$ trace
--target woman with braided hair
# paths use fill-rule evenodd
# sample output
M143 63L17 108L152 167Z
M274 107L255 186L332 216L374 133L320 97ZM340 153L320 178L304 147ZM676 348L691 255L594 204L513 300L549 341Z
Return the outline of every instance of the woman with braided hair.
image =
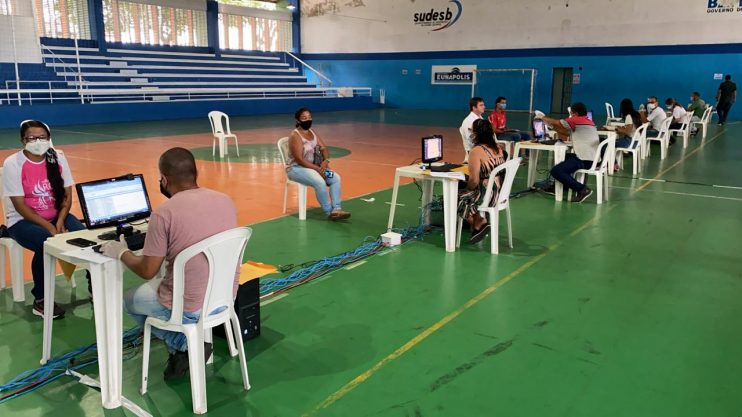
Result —
M4 196L10 200L11 204L5 204L6 222L10 236L25 248L34 252L32 263L32 273L34 284L32 292L35 299L32 313L43 317L44 279L43 247L46 239L59 233L84 229L82 223L74 216L69 213L71 207L73 179L66 158L51 147L51 131L45 123L35 120L27 120L20 124L20 137L23 149L4 160L2 177ZM56 318L64 315L64 310L55 303L53 317Z

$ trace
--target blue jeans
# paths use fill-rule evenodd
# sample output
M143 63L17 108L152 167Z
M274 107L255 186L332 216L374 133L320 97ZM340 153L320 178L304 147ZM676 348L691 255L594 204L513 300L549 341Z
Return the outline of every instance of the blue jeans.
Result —
M553 178L575 192L580 192L587 186L579 182L571 175L580 169L589 169L592 165L593 161L583 161L573 154L567 154L565 161L564 161L554 166L551 170L551 174Z
M719 120L719 123L725 123L727 119L729 113L731 109L733 102L729 101L725 103L719 103L717 108L717 112Z
M143 329L145 321L148 317L152 317L168 321L171 317L171 310L161 304L158 299L157 292L161 280L157 279L152 279L145 283L129 290L125 293L124 298L125 309L139 327ZM187 351L187 340L184 333L163 330L153 326L151 329L153 335L165 342L170 353L177 351L183 352ZM183 317L183 324L197 323L200 317L200 310L195 312L184 312Z
M531 140L531 135L525 132L517 131L519 132L507 132L501 133L496 135L498 140L518 142L517 141Z
M630 144L631 144L632 138L628 136L621 136L616 140L615 145L616 148L629 148Z
M659 131L653 128L649 127L647 130L646 135L647 133L647 137L655 138L659 136Z
M51 235L46 229L34 223L24 219L11 226L8 230L9 234L19 245L35 253L32 260L32 274L34 286L31 292L36 301L44 299L44 263L43 259L44 249L44 243ZM76 231L85 229L84 225L73 215L68 214L65 220L65 228L69 231ZM56 224L56 219L50 223Z
M334 171L334 176L325 180L316 170L295 165L289 167L287 170L288 179L314 188L316 197L326 215L329 215L332 211L341 209L341 179L338 173ZM330 189L328 194L328 185Z

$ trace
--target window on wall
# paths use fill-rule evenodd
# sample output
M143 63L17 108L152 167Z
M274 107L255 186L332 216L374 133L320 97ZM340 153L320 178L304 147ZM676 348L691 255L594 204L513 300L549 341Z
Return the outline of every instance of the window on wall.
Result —
M249 0L216 0L220 3L239 6L253 8L271 10L277 10L278 8L276 3L271 1Z
M12 15L14 14L15 4L15 0L0 0L0 15Z
M219 22L220 46L223 49L249 50L272 51L290 51L292 46L292 22L252 16L244 16L219 13Z
M33 0L33 4L37 22L38 35L42 37L82 39L91 39L88 12L88 4L87 0Z
M206 14L205 10L200 10L171 7L163 5L111 0L103 0L105 35L108 42L135 43L150 45L188 46L208 46L207 33Z

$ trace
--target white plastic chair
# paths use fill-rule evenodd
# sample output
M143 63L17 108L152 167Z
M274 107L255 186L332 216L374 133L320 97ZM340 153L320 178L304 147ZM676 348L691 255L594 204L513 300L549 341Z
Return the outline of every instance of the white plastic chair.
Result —
M607 117L606 121L606 125L610 125L611 122L620 121L622 121L621 120L620 116L619 118L615 117L614 110L613 106L610 103L606 102L605 103Z
M145 320L141 395L146 394L147 390L149 358L152 326L165 330L184 333L187 340L193 408L195 414L207 413L207 399L205 375L204 342L210 340L212 328L223 324L231 356L239 354L244 390L250 389L247 366L239 321L234 309L234 301L233 288L236 270L242 261L246 245L253 231L247 227L240 227L216 234L181 251L176 257L173 263L173 293L171 318L167 321L149 317ZM205 255L209 266L209 275L201 315L197 323L183 325L183 297L185 281L185 265L191 259L202 254ZM219 309L224 309L220 312L209 314Z
M646 131L650 123L644 123L638 128L637 128L632 136L632 140L628 147L624 148L616 147L616 153L619 166L623 169L623 159L622 152L626 152L631 153L633 160L632 162L633 166L632 172L634 176L641 172L641 164L640 160L642 157L643 150L646 145Z
M575 172L575 177L580 183L585 183L585 175L592 175L596 177L597 200L597 204L601 204L606 201L605 194L607 194L607 187L608 165L613 163L614 159L612 156L611 149L615 149L615 139L609 138L600 143L595 155L592 166L588 169L580 169ZM571 202L571 189L568 197ZM605 156L601 160L601 155Z
M691 122L694 125L701 125L702 133L702 139L705 140L707 136L707 132L709 123L713 112L713 107L709 105L705 108L703 115L700 121Z
M657 137L651 137L647 136L646 145L644 153L644 159L651 154L651 149L650 145L652 141L656 141L660 142L661 155L661 159L665 159L667 155L667 151L669 146L669 127L672 122L672 118L668 117L662 122L660 130Z
M683 118L680 128L676 129L669 129L669 135L677 134L683 137L683 148L687 148L690 136L691 127L692 123L692 119L693 113L691 112L686 112L686 114Z
M306 185L290 180L286 175L286 182L284 188L284 192L283 213L286 213L287 209L288 188L290 184L297 186L297 193L299 209L299 220L306 220L307 200L307 191L308 187ZM291 153L288 147L289 137L280 138L277 144L284 168L284 173L286 174L285 169L288 165L287 156Z
M491 254L499 254L499 212L503 210L506 212L509 248L513 248L512 233L512 224L509 203L510 193L515 176L520 165L521 157L515 157L494 169L490 175L482 205L478 208L479 212L487 218L491 228L490 232L491 248ZM496 201L492 202L496 177L501 171L505 171L505 175L498 194ZM457 227L457 247L460 246L463 223L463 218L459 217ZM491 201L493 205L489 205Z
M220 158L224 158L225 154L228 154L228 148L227 139L231 138L234 140L236 149L237 156L239 157L239 147L236 135L232 134L230 127L229 116L222 112L218 111L210 111L208 116L211 126L213 138L212 145L212 156L215 156L215 148L218 141L219 147L219 154ZM223 118L225 121L224 125L221 123Z
M23 272L23 247L13 239L8 237L0 238L0 267L0 289L6 288L6 278L5 274L6 268L6 250L10 258L11 284L14 302L25 302L25 297ZM0 201L2 201L3 215L5 219L5 212L4 208L6 204L12 204L9 199L3 196L2 178L3 168L0 166Z

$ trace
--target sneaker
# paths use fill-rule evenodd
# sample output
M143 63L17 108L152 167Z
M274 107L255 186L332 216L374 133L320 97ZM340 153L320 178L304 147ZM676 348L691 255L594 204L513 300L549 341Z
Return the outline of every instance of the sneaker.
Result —
M168 381L182 378L189 373L189 359L187 351L183 352L177 351L174 354L170 354L164 374L164 379ZM213 352L213 344L204 342L204 353L205 363L207 363L209 358Z
M333 211L328 215L328 219L333 221L349 219L351 216L351 214L347 212L338 209Z
M163 375L165 380L168 381L179 379L188 374L189 370L189 363L188 352L183 352L177 351L173 354L169 354L168 362Z
M551 184L545 187L546 188L541 189L541 191L547 194L554 196L555 194L555 185L553 184Z
M591 196L593 192L589 187L585 187L584 189L580 191L573 197L572 202L576 203L580 203L584 201L590 196Z
M489 224L487 224L483 226L478 230L473 232L471 237L470 238L469 242L473 244L475 244L479 242L489 233L490 229L491 228Z
M32 313L43 318L44 314L44 304L43 300L34 301L33 306ZM65 314L65 310L61 308L58 304L54 303L53 308L53 312L52 319L62 318Z

